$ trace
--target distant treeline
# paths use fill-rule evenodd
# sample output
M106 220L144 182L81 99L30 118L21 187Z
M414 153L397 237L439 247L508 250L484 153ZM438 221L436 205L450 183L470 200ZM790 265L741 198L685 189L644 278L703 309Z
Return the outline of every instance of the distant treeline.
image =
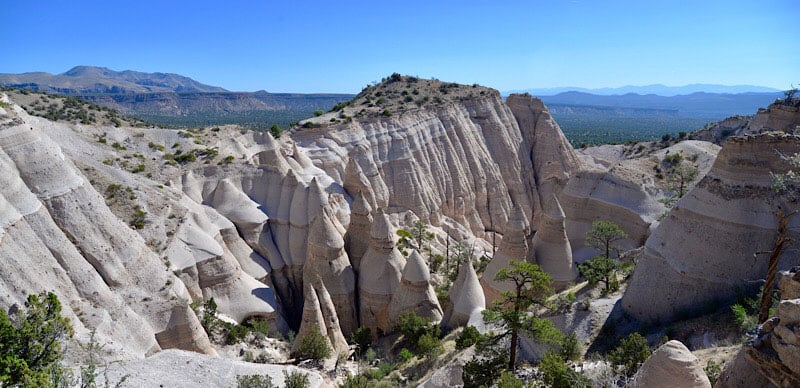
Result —
M169 127L203 127L215 125L234 124L260 131L268 129L276 124L283 128L287 128L291 124L313 116L313 110L309 111L305 110L285 110L265 111L255 111L221 114L196 114L185 116L147 115L137 115L137 117L157 125Z
M554 118L561 128L567 138L575 148L585 145L619 144L631 141L652 141L661 139L664 134L676 135L680 132L691 132L701 128L713 120L702 118L695 118L660 116L652 117L629 117L589 116L552 113Z

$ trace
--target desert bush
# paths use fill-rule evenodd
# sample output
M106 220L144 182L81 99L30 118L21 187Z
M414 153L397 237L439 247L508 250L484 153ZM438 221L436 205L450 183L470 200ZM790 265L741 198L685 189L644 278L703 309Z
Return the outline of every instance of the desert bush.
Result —
M548 352L543 358L537 367L542 374L542 379L547 386L557 388L591 387L590 381L580 373L574 370L567 365L558 353Z
M433 358L440 354L443 350L443 345L440 339L436 336L426 333L419 338L417 342L417 348L420 354L427 356L425 357Z
M325 113L324 110L315 110L313 113L315 117L321 116L321 115Z
M455 340L456 344L456 349L464 349L469 347L477 343L481 336L480 332L473 326L468 326L464 328L464 329Z
M711 386L714 386L719 377L721 373L722 369L721 365L717 363L713 360L708 360L706 367L705 366L704 371L709 379Z
M565 335L561 342L560 347L560 355L565 361L570 360L578 360L581 356L582 350L582 346L577 336L574 332L570 332L569 334Z
M406 348L402 348L398 355L399 358L404 362L406 362L414 358L414 354L410 350Z
M267 375L241 375L237 377L237 388L271 388L275 387L271 377Z
M306 388L310 386L310 381L307 373L302 372L298 370L295 370L288 374L285 369L283 372L284 376L284 386L287 388Z
M510 371L503 371L501 374L499 379L497 383L497 388L523 388L524 386L523 382L518 378Z
M319 327L315 325L300 339L301 343L297 351L297 358L304 359L321 360L330 357L332 353L327 337L321 333Z
M731 309L733 313L736 324L744 330L747 331L751 330L758 325L757 318L756 314L750 314L747 310L743 305L738 303L731 306Z
M628 377L633 376L640 366L649 356L651 352L646 340L641 334L635 332L620 341L620 345L611 352L608 356L608 361L621 368L623 373Z
M370 328L361 326L352 334L348 340L349 343L356 346L355 352L357 356L363 356L371 344L372 340L371 332Z

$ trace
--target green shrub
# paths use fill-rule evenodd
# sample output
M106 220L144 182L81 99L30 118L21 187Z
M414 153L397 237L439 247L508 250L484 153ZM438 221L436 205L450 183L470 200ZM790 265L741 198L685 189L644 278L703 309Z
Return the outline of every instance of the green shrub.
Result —
M731 309L734 315L734 319L737 325L741 327L743 330L747 331L751 330L758 325L757 316L753 314L749 314L746 308L742 304L738 304L738 303L731 306Z
M401 314L394 329L402 334L407 343L419 346L419 341L423 335L427 334L438 339L441 334L440 328L436 325L430 323L426 320L413 312L406 312L408 313Z
M129 224L135 229L143 229L145 225L145 218L148 213L143 210L139 205L135 205L133 217Z
M567 365L559 354L552 352L548 352L542 359L537 367L542 374L542 379L547 386L557 388L592 387L591 382L579 372L575 371Z
M229 344L235 344L243 341L246 337L249 332L249 328L243 325L235 325L227 332L226 339Z
M319 327L315 325L300 339L301 343L297 351L297 358L304 359L321 360L330 357L332 353L332 350L328 342L328 338L321 333Z
M480 332L473 326L467 326L458 336L455 341L456 345L456 349L460 349L459 350L467 348L477 343L481 336Z
M284 377L284 386L287 388L305 388L309 387L310 383L309 378L307 374L298 370L295 370L289 373L285 370L283 371Z
M434 336L429 333L426 333L421 336L417 342L417 348L420 353L430 358L434 358L443 351L443 345L441 341L438 337Z
M361 326L353 333L351 335L348 342L356 347L355 351L357 356L363 356L371 344L372 340L371 332L370 328Z
M620 345L611 352L608 357L609 362L622 368L622 372L629 377L633 376L640 366L649 356L651 352L646 340L641 334L635 332L620 341Z
M400 359L404 362L406 362L414 358L414 354L410 350L406 348L402 348L398 355Z
M268 375L241 375L237 377L237 388L271 388L275 387L273 383L272 378Z
M364 388L368 387L368 378L363 375L351 376L353 375L346 377L343 381L339 386L339 388Z
M275 124L271 126L269 130L271 135L276 139L280 137L283 131L281 127L277 124Z
M579 359L581 355L582 351L582 346L575 333L571 332L562 339L561 346L560 355L565 361L570 360L574 361Z
M706 367L705 366L704 371L709 379L711 386L714 386L718 379L721 373L722 369L721 365L717 363L713 360L708 360Z
M508 354L503 352L486 355L477 355L471 360L466 363L463 368L462 377L465 388L490 387L500 376L501 372L507 367L508 361Z
M223 164L231 164L235 158L233 155L228 155L219 162L218 164L222 165Z
M250 331L257 336L261 336L266 337L270 334L269 322L265 320L261 319L251 319L247 322L250 327Z
M505 370L501 374L499 379L497 383L497 388L523 388L524 386L523 382L515 376L513 372Z
M313 113L315 117L317 117L322 115L326 112L323 110L315 110Z

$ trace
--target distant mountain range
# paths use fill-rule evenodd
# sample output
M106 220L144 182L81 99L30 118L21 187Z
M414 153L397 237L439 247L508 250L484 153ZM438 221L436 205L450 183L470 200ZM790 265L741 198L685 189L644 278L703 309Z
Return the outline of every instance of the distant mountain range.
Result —
M340 102L352 99L354 94L311 94L255 92L232 92L220 87L206 85L184 76L168 73L147 73L128 70L116 71L103 67L77 66L64 73L55 75L42 72L15 74L0 74L0 86L20 88L44 92L77 96L84 99L160 125L197 126L227 124L239 124L257 128L267 128L273 124L285 125L312 116L315 110L327 110Z
M641 86L625 86L613 88L601 88L591 89L574 87L539 88L509 91L503 94L518 93L529 93L538 97L555 95L567 92L580 92L603 96L614 95L622 95L631 93L643 95L654 94L660 96L669 96L686 95L700 92L709 93L731 94L750 93L766 93L781 92L781 90L762 86L745 85L741 85L693 84L682 86L667 86L659 84Z
M781 92L725 94L699 92L686 95L669 96L629 94L619 95L598 95L581 92L572 91L550 96L541 96L542 100L549 106L554 104L577 106L673 110L677 116L683 117L704 118L718 120L735 115L746 115L751 114L759 108L766 107L776 99L783 96Z
M43 92L74 95L85 94L115 94L138 93L171 92L227 92L224 88L206 85L184 76L168 73L147 73L128 70L122 71L114 71L103 67L77 66L64 73L54 75L46 72L33 72L18 74L0 74L0 85L17 88L25 88Z

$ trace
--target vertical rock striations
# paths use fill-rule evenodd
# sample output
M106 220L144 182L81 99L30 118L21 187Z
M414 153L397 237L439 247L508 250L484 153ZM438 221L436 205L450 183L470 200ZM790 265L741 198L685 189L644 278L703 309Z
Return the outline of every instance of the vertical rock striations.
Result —
M486 304L490 304L499 299L500 295L503 291L509 291L513 289L513 283L506 281L496 281L495 276L501 269L509 267L511 260L521 261L527 260L529 253L528 237L530 233L529 225L526 217L522 209L515 207L512 211L511 217L508 222L505 234L495 255L487 266L480 279L485 294Z

